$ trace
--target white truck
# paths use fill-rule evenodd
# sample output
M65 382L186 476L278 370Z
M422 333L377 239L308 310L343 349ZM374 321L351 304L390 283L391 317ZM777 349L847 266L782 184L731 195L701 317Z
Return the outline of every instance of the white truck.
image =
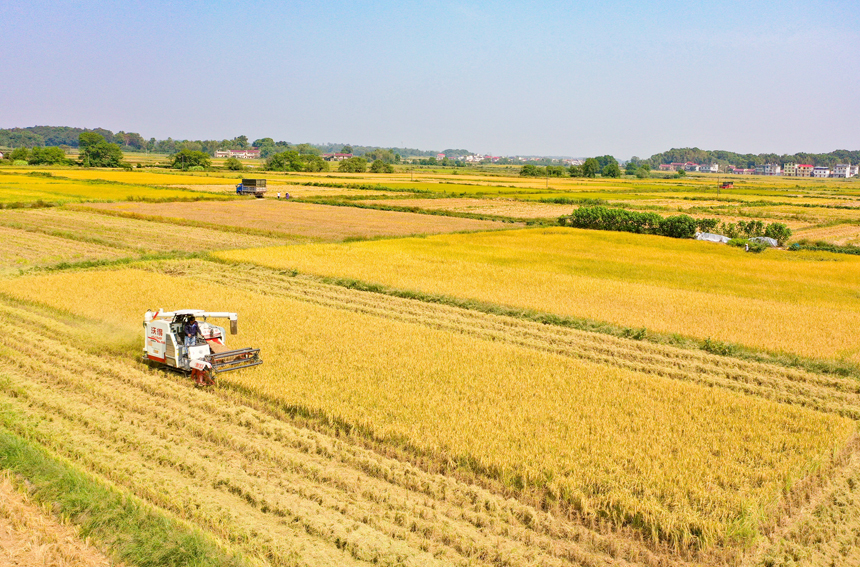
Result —
M226 330L222 327L208 322L210 318L224 318L230 320L230 334L236 334L238 317L236 313L224 312L211 312L195 309L169 310L147 311L144 317L144 351L143 358L148 362L191 375L198 385L214 385L214 378L217 373L263 364L259 354L259 349L245 348L231 350L226 347ZM187 329L192 320L197 321L198 333L186 343Z

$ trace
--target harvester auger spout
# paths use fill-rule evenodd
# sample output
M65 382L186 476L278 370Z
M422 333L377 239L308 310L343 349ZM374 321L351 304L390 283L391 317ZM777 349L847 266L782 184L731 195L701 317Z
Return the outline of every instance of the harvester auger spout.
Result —
M212 385L218 373L241 369L262 364L258 349L251 348L229 349L225 346L226 329L208 322L209 318L227 318L230 322L230 334L237 334L237 313L223 312L209 312L201 310L187 309L174 311L147 311L144 317L145 341L143 358L149 362L191 375L198 385Z

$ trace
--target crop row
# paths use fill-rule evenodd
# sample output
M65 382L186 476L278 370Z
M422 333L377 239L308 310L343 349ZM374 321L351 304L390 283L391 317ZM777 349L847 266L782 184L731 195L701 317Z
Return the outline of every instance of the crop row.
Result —
M697 549L746 541L779 515L783 494L815 471L827 471L831 457L855 432L848 419L663 377L413 323L214 284L197 275L185 278L128 269L25 277L0 285L5 293L104 321L133 334L145 309L187 304L221 311L227 306L243 314L243 341L264 349L266 364L251 370L224 375L224 381L267 400L358 429L377 441L404 448L430 460L497 480L508 490L523 495L537 490L547 502L586 518L604 518L619 526L634 526L651 539Z
M0 308L0 347L5 352L0 364L0 411L4 426L35 440L93 472L129 490L141 498L207 530L228 546L271 564L342 565L375 563L382 565L547 565L670 564L674 561L656 556L635 540L615 535L605 536L479 488L386 457L351 442L349 436L332 437L297 427L233 401L231 393L197 391L162 373L142 370L121 358L87 353L75 346L85 335L100 329L78 321L63 322L53 315L3 303Z
M860 349L853 337L860 320L856 307L856 283L860 277L860 260L851 257L801 252L775 252L759 258L730 247L651 236L554 228L346 243L214 252L217 258L326 277L349 278L392 288L537 311L565 317L582 318L671 334L735 343L762 350L816 358L860 362Z

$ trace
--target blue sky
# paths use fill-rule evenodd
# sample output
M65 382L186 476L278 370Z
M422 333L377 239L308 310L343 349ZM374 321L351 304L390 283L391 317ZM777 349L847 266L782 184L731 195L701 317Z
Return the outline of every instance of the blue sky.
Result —
M243 135L293 142L334 142L429 149L461 148L498 155L530 154L580 156L611 154L623 159L686 146L757 153L860 149L860 1L849 1L689 3L676 1L527 2L384 1L345 3L289 2L37 1L0 4L0 78L0 126L62 125L135 131L148 138L220 139Z

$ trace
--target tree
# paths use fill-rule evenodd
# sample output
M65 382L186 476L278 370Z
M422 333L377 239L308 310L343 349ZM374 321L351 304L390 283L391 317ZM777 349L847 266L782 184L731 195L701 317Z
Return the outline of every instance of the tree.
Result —
M233 157L228 157L224 163L224 167L229 170L236 171L240 171L244 170L244 166L237 158Z
M20 147L14 149L9 155L9 159L13 161L28 161L30 156L30 150L25 147Z
M353 152L353 147L350 145L345 145L341 148L340 153L352 154Z
M303 167L302 161L300 160L298 152L294 150L288 150L286 151L273 154L266 160L266 169L274 171L301 171Z
M697 226L696 220L687 215L679 215L668 217L661 220L659 224L659 234L670 237L677 238L692 238L695 234Z
M66 164L68 161L64 151L58 147L42 147L36 146L32 151L28 161L29 165L59 165Z
M650 170L643 166L637 169L635 173L636 177L640 179L644 179L650 177Z
M637 170L637 167L635 163L631 160L626 163L625 170L625 174L628 175L635 175Z
M394 173L394 167L380 159L376 159L371 165L369 170L373 173Z
M308 143L303 143L296 146L296 150L299 154L312 155L320 155L320 150L314 147Z
M299 157L304 161L304 166L303 170L309 172L314 172L329 171L329 163L317 155L304 155Z
M338 167L338 171L345 172L362 173L366 172L367 167L367 163L365 159L361 157L354 157L341 161Z
M81 152L90 146L106 141L105 137L98 133L94 132L84 132L79 135L78 140L78 145Z
M246 135L241 135L233 139L233 143L238 147L233 149L248 149L248 139Z
M573 177L583 177L584 175L583 170L583 166L581 165L575 165L575 164L570 166L570 176Z
M781 245L785 244L792 234L792 230L782 223L771 223L766 227L764 234L767 237L774 238Z
M598 172L600 168L598 161L594 158L587 158L582 166L582 177L594 178Z
M519 174L520 176L529 177L538 177L540 173L538 167L533 164L526 164L522 166Z
M186 149L183 149L172 156L172 160L171 167L175 169L181 169L186 170L192 167L196 167L207 168L211 166L211 160L209 156L203 152Z
M616 178L621 177L621 171L617 162L609 162L603 169L601 173L603 177Z
M80 163L85 167L123 167L123 154L119 145L106 142L102 136L102 140L94 143L89 143L82 148L79 155Z

